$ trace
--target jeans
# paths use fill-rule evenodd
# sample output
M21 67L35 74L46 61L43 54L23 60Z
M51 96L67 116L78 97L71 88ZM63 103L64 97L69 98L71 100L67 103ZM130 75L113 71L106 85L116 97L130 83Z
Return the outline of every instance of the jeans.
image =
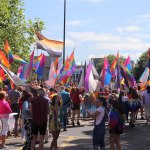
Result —
M102 121L99 125L95 125L93 132L93 148L94 150L98 150L100 146L100 150L105 150L105 144L104 140L106 140L104 138L106 130L105 132L105 122L103 119Z

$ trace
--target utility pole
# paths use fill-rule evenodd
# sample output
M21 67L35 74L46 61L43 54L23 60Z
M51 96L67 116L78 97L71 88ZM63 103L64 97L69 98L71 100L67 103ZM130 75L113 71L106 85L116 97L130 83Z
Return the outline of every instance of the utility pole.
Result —
M64 26L63 39L63 66L65 63L65 38L66 24L66 0L64 0Z

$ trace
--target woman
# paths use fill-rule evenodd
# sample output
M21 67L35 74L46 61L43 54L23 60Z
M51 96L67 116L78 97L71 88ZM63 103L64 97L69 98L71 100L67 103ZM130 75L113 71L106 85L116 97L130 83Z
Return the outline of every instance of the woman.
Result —
M111 103L111 109L108 116L109 118L109 123L108 121L109 129L109 138L110 150L115 150L115 145L117 149L117 150L121 150L120 138L120 134L124 133L123 132L124 126L124 119L123 112L119 103L117 100L112 100Z
M60 132L61 128L60 130L60 118L59 120L60 116L59 118L60 112L60 97L57 95L55 95L52 99L51 108L49 109L51 109L50 113L51 111L50 118L50 132L52 133L53 139L51 143L50 150L53 150L53 147L55 150L59 149L57 147L57 142Z
M5 102L6 94L4 91L1 91L0 94L0 118L2 122L2 130L0 134L0 143L1 141L0 149L3 148L7 148L7 146L5 146L5 142L8 130L8 123L9 115L12 111L8 102L6 100Z
M130 119L130 123L129 123L131 127L135 127L135 123L136 117L137 112L141 106L141 104L138 94L136 90L132 88L131 92L130 90L131 93L129 93L130 97L129 98L129 111L131 112Z
M93 118L95 119L95 124L93 132L93 148L94 150L98 150L100 146L100 150L105 150L105 144L104 140L105 132L106 132L105 130L105 126L106 112L105 108L103 106L103 100L104 100L101 96L100 98L96 100L97 106L98 107L96 111L93 113L87 111L88 115Z
M128 120L129 109L128 106L128 98L129 97L125 96L125 92L124 91L120 91L119 98L118 97L119 104L120 104L125 115L127 122Z
M73 105L72 103L73 107L72 105L72 125L75 126L74 120L76 113L77 115L77 125L81 126L80 125L79 119L80 117L80 103L81 103L79 95L81 94L81 96L84 92L85 91L81 91L77 88L72 88L70 95L70 96L72 100Z
M32 133L32 116L30 110L31 103L30 103L33 97L34 96L30 93L26 93L28 94L25 94L23 99L21 100L23 100L22 109L22 119L24 119L24 126L26 133L26 140L25 142L22 150L29 150L31 149Z
M145 115L147 123L150 122L150 86L147 86L146 90L144 91L142 99L143 101L145 113Z

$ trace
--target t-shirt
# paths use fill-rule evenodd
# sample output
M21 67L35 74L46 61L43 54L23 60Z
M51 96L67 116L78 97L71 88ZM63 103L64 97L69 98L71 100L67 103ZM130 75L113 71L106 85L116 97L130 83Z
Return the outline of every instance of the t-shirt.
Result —
M20 98L21 98L21 93L19 91L15 90L10 90L8 94L9 98L11 104L17 104L18 103Z
M122 102L127 102L128 101L128 97L124 96L122 98Z
M100 112L100 113L96 118L96 125L99 125L101 122L104 116L105 112L104 108L101 106L99 107L98 107L96 111Z
M31 104L32 102L32 114L33 122L39 125L42 124L46 123L47 121L48 112L49 110L48 111L49 105L49 100L46 98L42 96L37 96L39 97L35 97L32 101Z

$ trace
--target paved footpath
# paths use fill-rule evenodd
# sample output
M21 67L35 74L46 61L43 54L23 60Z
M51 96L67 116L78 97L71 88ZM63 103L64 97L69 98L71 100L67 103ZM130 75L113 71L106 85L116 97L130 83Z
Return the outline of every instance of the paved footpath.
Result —
M81 124L81 125L79 128L78 126L72 127L70 124L68 127L67 132L61 132L58 142L59 148L59 150L92 150L92 137L93 121L91 120L83 121L82 119ZM150 124L146 124L145 121L146 120L137 120L137 124L135 128L132 128L127 125L125 132L122 136L121 134L121 140L122 150L150 150ZM8 148L6 149L11 150L21 150L21 146L18 146L19 138L8 138L6 144L7 142ZM51 139L52 139L50 135L49 141L50 142L44 145L44 150L49 150ZM106 150L109 150L108 137L108 131L107 129L106 138Z

